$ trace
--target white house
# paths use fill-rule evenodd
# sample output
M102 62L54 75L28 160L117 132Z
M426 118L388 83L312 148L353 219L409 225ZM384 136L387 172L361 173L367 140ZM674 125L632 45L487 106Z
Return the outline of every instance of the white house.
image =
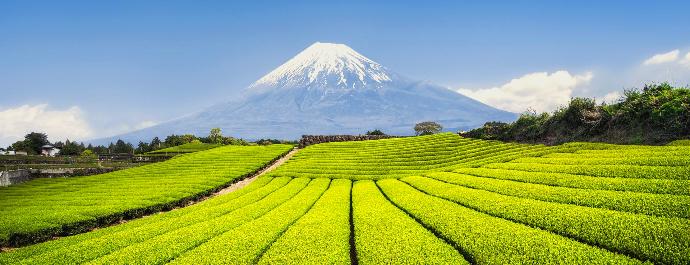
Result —
M60 149L55 147L51 145L45 145L41 147L41 155L47 156L51 156L52 157L56 155L60 152Z

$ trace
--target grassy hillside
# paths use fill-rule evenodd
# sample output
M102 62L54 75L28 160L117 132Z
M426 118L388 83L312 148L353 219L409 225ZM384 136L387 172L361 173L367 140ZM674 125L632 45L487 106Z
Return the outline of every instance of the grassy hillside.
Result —
M68 234L82 232L88 229L172 207L210 193L257 170L293 147L289 145L273 145L269 146L228 146L203 152L179 156L167 161L105 174L68 178L37 179L21 184L0 188L0 245L17 245L44 240L58 234Z

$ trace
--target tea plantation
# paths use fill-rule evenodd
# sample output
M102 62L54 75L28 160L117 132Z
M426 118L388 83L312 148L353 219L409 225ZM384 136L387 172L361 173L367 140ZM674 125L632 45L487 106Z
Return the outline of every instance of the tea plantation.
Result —
M210 198L189 206L132 220L125 223L15 249L7 249L0 256L0 264L160 264L164 263L185 264L639 264L648 262L663 264L690 264L690 146L631 146L585 143L573 143L556 146L528 145L469 139L452 134L353 142L325 143L306 147L281 166L239 190ZM113 208L121 212L183 198L219 187L258 168L291 148L275 145L267 147L221 147L177 157L168 162L112 173L132 181L114 182L114 176L91 181L87 178L33 181L23 185L0 190L3 231L14 232L39 223L54 224L80 216L93 218ZM159 171L152 168L165 168L166 174L150 174ZM115 182L123 188L112 189Z
M288 145L272 145L267 147L257 146L228 146L203 152L181 155L167 161L98 175L69 178L49 178L33 180L22 184L0 188L0 245L21 245L44 240L56 235L62 235L82 232L94 227L101 226L150 213L172 208L211 193L261 168L292 148Z

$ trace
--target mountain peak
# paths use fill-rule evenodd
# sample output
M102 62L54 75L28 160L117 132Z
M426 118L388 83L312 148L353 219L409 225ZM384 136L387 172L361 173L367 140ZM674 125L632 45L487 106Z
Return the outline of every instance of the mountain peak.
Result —
M384 67L378 63L360 54L351 48L344 44L326 43L316 42L250 86L249 89L272 88L288 88L301 87L311 89L348 89L379 88L392 81L395 75L391 73Z

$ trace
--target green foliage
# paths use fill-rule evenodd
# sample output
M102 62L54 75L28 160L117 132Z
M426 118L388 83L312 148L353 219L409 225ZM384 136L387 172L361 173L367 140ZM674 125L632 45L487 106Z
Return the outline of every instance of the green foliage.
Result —
M350 264L350 247L348 243L350 234L349 225L351 181L347 180L337 179L332 181L329 188L308 213L303 216L282 235L265 253L257 263L261 264Z
M367 130L366 135L387 135L384 132L378 129L376 129L372 131L368 131Z
M388 201L379 190L374 181L359 181L354 184L352 198L356 246L359 262L363 264L385 264L396 259L411 264L469 264L458 251L437 237Z
M200 139L198 138L194 135L190 134L178 135L173 134L166 137L164 142L165 146L170 147L176 146L184 144L190 143L195 140L196 140Z
M690 181L684 180L656 179L618 178L608 178L569 174L559 173L495 169L480 167L482 168L459 168L454 170L454 172L489 178L501 179L522 182L541 184L555 186L599 190L641 192L661 194L690 195L690 189L688 189Z
M67 139L64 144L63 144L59 142L55 144L55 147L60 148L60 150L59 154L61 155L70 156L74 156L79 155L86 149L83 144L78 144L75 142L71 142Z
M690 136L690 88L675 88L667 83L646 85L642 90L629 90L624 92L624 97L614 104L608 105L604 104L598 105L593 98L572 98L568 105L560 108L550 115L546 113L538 114L529 111L521 115L517 121L509 124L497 122L489 122L482 127L463 133L464 136L483 139L492 139L508 141L554 144L572 141L602 141L616 143L647 143L656 144Z
M669 179L690 180L690 167L684 166L674 167L676 166L646 166L624 165L569 165L547 164L525 163L505 163L501 164L490 164L483 166L488 168L544 172L563 173L583 175L588 175L598 177L642 178L657 179Z
M148 153L150 154L180 154L197 152L206 150L222 146L221 144L214 144L202 143L197 140L196 142L192 142L184 144L177 146L161 149L154 151Z
M677 140L672 142L667 145L671 146L690 146L690 140L686 139L684 140Z
M94 260L100 257L105 260L118 256L124 256L128 251L132 254L143 253L140 249L144 250L144 246L152 246L163 239L168 240L177 239L178 244L172 244L158 256L174 255L178 249L188 248L187 243L192 244L199 243L194 240L207 240L214 235L238 226L230 221L238 222L262 213L257 207L249 207L239 210L243 206L254 203L268 196L275 199L277 195L290 190L288 197L302 189L306 183L300 184L296 181L286 186L290 180L286 178L273 179L267 178L260 178L247 187L226 195L212 198L189 207L182 208L178 210L131 221L121 225L113 226L87 233L26 247L0 256L0 263L17 263L21 262L25 264L40 263L82 263ZM184 239L185 232L195 232L197 237ZM138 244L147 241L149 244ZM156 253L154 248L151 253ZM276 191L281 191L272 195Z
M470 262L476 264L627 264L640 262L622 255L614 253L569 239L540 229L536 229L500 218L433 196L428 195L397 180L387 179L376 182L390 200L426 225L432 228L458 246L471 258ZM440 189L428 189L431 193L446 192ZM481 201L484 197L470 198Z
M690 264L690 187L688 146L644 146L591 143L572 143L555 146L516 144L464 138L447 133L428 136L312 145L301 150L288 162L267 176L260 177L247 187L227 194L215 196L191 206L70 237L66 237L0 254L0 264L80 264L164 263L303 264L381 263L502 264L624 264L648 262L664 264ZM0 212L10 214L0 216L0 224L13 224L11 228L22 233L38 230L52 234L89 228L104 218L98 212L107 206L135 216L137 210L159 199L155 194L171 199L216 187L270 158L247 158L263 152L243 148L275 148L271 146L223 147L175 157L173 165L162 163L148 165L150 169L86 181L66 180L38 180L29 182L33 198L9 188L0 188ZM26 214L22 219L6 219L20 214ZM31 204L36 197L41 205ZM564 109L563 117L571 115Z
M314 179L303 190L286 202L276 207L271 211L228 232L214 238L174 259L171 264L198 264L221 263L244 264L254 264L266 248L282 234L289 226L306 213L323 194L329 186L330 179Z
M487 141L464 138L452 133L443 133L435 135L365 141L335 142L312 145L301 150L293 158L269 174L275 176L319 178L325 177L332 178L341 178L357 180L362 179L396 178L424 173L436 170L446 170L458 167L477 166L489 163L508 161L520 157L540 155L557 149L536 145L508 144L495 141Z
M254 142L259 145L282 144L287 144L296 145L299 143L296 141L291 141L275 139L261 139ZM250 144L245 141L241 139L235 139L242 142L236 143L239 145L245 145Z
M32 132L24 136L24 141L18 141L12 144L11 146L14 151L24 151L30 154L40 154L42 146L50 144L47 134L43 133Z
M120 139L119 138L113 146L111 143L111 147L109 147L112 153L117 154L133 154L134 150L134 148L131 143L127 143Z
M222 143L225 145L250 145L246 140L242 139L235 138L231 137L224 137Z
M266 147L259 146L253 147L229 146L196 153L178 156L167 161L104 174L70 178L38 179L12 186L0 188L0 239L0 245L21 245L32 242L44 240L58 233L67 234L82 232L90 228L163 210L210 193L236 180L256 171L280 155L290 150L293 146L285 145L273 145Z
M94 151L89 150L85 150L80 154L79 159L82 161L89 162L93 162L97 160L98 158L99 157L92 152Z
M135 153L137 154L141 154L145 153L150 152L153 150L152 146L144 142L140 141L138 144L136 150L135 148Z
M416 135L430 135L438 133L442 130L442 126L439 124L435 122L430 121L426 121L426 122L417 123L414 127L414 128Z
M520 115L517 121L515 121L513 125L508 127L503 127L508 130L504 132L504 134L511 135L519 135L526 140L532 140L538 137L543 133L542 129L543 125L547 122L549 117L547 113L538 114L532 111L528 111ZM498 137L493 137L496 139L501 139Z
M211 144L220 144L223 142L223 138L222 133L220 128L212 128L210 131L208 138Z
M641 260L651 260L655 262L674 264L684 264L690 262L690 226L690 220L682 218L665 218L600 209L568 204L555 203L509 196L483 190L472 189L421 177L410 177L402 180L420 190L439 197L450 200L469 208L484 213L571 237L579 241L598 246L620 253L625 253Z
M690 208L686 207L690 204L690 196L677 196L665 194L656 194L612 191L590 190L562 187L556 187L538 184L524 183L480 177L462 174L443 172L425 174L425 176L445 182L459 185L470 188L489 191L501 194L544 201L564 203L627 212L666 217L690 218Z

